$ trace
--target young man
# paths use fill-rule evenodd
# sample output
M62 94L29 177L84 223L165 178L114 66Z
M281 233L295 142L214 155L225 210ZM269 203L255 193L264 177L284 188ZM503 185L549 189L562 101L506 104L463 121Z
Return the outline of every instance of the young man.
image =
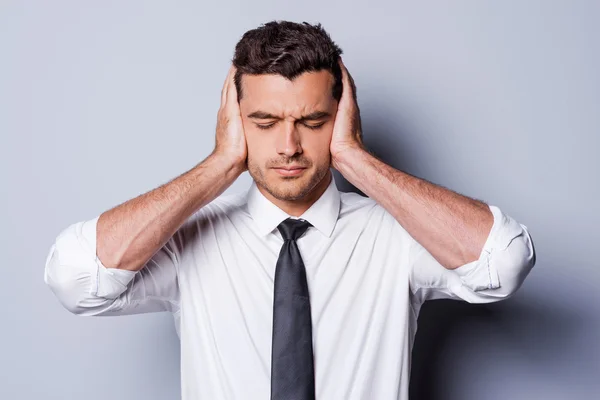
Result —
M59 234L49 253L45 269L45 281L66 308L77 315L119 315L163 311L173 312L181 342L182 399L202 399L407 399L411 352L420 307L426 299L451 298L476 303L492 302L507 298L517 290L535 263L535 253L528 229L494 206L463 196L390 167L369 153L364 147L355 86L341 60L340 51L320 25L272 21L246 33L236 46L233 64L223 86L214 151L197 166L160 187L108 210L95 218L70 225ZM247 193L223 195L224 190L246 169L254 179ZM332 177L331 166L369 197L339 191Z

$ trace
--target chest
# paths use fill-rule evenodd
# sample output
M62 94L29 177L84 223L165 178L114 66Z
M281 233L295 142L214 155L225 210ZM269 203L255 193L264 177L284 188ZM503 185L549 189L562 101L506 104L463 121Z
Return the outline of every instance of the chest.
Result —
M401 243L395 243L393 238L380 228L371 232L363 230L346 231L344 235L333 235L329 239L314 229L297 241L306 270L310 297L314 337L328 337L324 341L339 339L341 330L364 325L378 315L384 318L394 308L406 308L408 304L408 257ZM259 337L269 337L272 321L273 293L275 268L282 242L278 235L271 234L266 237L259 237L248 232L237 231L205 236L189 255L180 271L181 307L195 310L188 317L209 322L213 329L226 331L243 327L247 334Z
M361 387L355 376L370 376L369 371L398 365L398 360L404 360L411 333L410 326L415 316L411 314L408 283L408 257L401 243L394 243L393 239L379 230L372 232L361 231L325 239L317 231L303 237L297 242L306 268L310 297L314 352L318 391L322 393L336 393L337 398L347 398L335 391ZM179 277L181 301L182 358L189 371L205 376L216 370L228 371L233 386L267 395L269 386L275 266L282 242L276 235L266 239L244 234L212 235L203 241L186 260Z

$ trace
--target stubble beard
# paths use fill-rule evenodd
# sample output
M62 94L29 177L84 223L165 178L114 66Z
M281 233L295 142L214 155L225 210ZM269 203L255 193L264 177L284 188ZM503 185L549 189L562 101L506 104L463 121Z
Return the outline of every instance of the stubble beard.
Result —
M265 190L272 196L277 199L283 201L295 201L300 200L312 192L327 174L329 170L329 166L324 166L318 167L310 176L306 177L306 172L298 177L289 177L281 176L276 179L266 179L266 173L271 168L262 168L257 165L250 159L248 159L248 171L256 184Z

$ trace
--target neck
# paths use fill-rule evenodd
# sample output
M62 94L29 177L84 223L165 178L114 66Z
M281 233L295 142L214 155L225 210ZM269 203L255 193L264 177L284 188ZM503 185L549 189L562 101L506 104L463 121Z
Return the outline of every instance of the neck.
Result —
M330 170L326 175L310 193L300 199L290 201L277 199L259 186L261 193L274 204L290 216L299 217L315 203L327 189L333 177Z

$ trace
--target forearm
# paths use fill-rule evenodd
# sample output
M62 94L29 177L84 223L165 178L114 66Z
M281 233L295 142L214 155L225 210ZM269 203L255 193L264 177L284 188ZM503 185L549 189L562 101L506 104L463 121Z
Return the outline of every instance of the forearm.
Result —
M492 226L494 219L488 205L480 201L466 197L455 192L395 169L381 161L360 147L346 149L338 158L336 167L342 175L364 193L378 202L405 228L408 233L424 247L446 268L453 269L467 263L478 259Z
M187 172L151 191L132 199L101 214L97 224L97 256L105 267L136 271L142 268L157 250L162 247L184 222L190 216L197 210L210 202L224 192L226 188L232 184L242 171L231 162L213 152L210 156Z

